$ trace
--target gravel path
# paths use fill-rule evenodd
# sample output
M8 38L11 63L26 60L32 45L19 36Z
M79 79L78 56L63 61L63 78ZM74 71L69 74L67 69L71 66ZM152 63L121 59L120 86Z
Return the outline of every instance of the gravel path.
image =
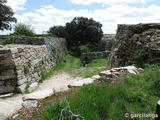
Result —
M39 85L39 87L33 92L42 91L46 89L51 89L55 91L56 92L58 92L68 90L68 87L67 87L71 82L82 79L80 78L73 78L68 74L64 72L62 72L55 74L55 75L47 80L46 80L42 83ZM1 97L0 99L0 120L4 120L8 117L9 117L17 111L22 107L22 97L26 96L22 94L18 94L12 97L3 99Z

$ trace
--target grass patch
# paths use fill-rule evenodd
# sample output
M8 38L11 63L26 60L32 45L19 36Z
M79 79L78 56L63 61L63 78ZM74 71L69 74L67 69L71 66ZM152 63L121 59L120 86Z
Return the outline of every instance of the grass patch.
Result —
M126 119L125 117L125 113L140 114L144 113L149 114L155 114L157 102L160 96L156 93L158 92L155 86L156 86L155 81L156 81L160 80L154 76L160 73L160 69L158 66L154 65L155 66L150 66L145 69L145 71L144 75L132 75L131 77L127 78L123 78L120 83L112 84L112 85L104 83L100 84L101 85L92 84L83 86L80 91L77 94L71 95L66 99L69 103L69 107L72 112L79 115L83 116L87 120L118 120L116 119L122 120ZM56 120L59 118L60 112L62 109L68 107L67 103L65 101L61 102L57 101L57 102L51 105L46 107L44 111L44 116L36 119L39 120L52 120L50 119Z
M100 59L94 60L90 63L89 63L87 67L83 67L81 62L80 58L74 57L70 55L68 55L64 57L64 60L63 60L58 64L54 67L48 72L47 73L43 72L41 74L42 77L41 78L39 81L40 83L47 79L53 75L58 72L64 71L68 73L74 77L83 77L85 78L90 77L94 75L99 74L99 72L100 72L106 69L107 63L107 58L103 59Z
M29 72L29 67L28 66L24 66L24 74L28 74Z
M74 76L83 77L83 78L92 77L94 75L98 74L102 71L106 70L107 62L107 58L102 58L104 59L98 59L94 60L87 65L86 67L82 67L78 70L76 71L78 72L74 73Z
M25 88L25 89L24 93L27 94L29 94L29 90L28 89L32 83L30 82L28 82Z

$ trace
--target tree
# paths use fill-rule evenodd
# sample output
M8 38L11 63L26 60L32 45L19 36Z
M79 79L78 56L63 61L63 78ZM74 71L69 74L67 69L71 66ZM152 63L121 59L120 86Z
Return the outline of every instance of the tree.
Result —
M32 37L36 36L36 35L33 30L31 26L29 25L27 25L21 23L17 24L14 28L14 34L19 35L32 36Z
M103 36L102 26L103 25L98 22L94 21L93 19L89 19L84 17L75 17L70 23L66 23L65 32L66 30L66 38L68 43L69 49L71 49L73 51L80 51L80 48L78 48L82 45L87 45L89 47L90 51L95 51L99 48L97 48L99 43L101 40ZM80 54L79 52L78 54Z
M0 30L6 30L4 29L9 30L11 30L11 26L10 22L16 22L16 18L14 16L13 18L14 12L13 11L9 6L5 5L7 1L5 0L0 0Z
M50 28L48 32L50 34L56 35L58 37L66 37L66 35L65 26L54 26Z
M98 22L94 21L93 19L89 19L84 17L76 17L70 22L66 23L66 25L64 26L55 26L50 28L48 32L49 33L51 33L59 37L65 37L67 41L68 50L69 50L74 53L74 55L78 56L84 51L97 51L101 40L103 36L102 26L103 25Z

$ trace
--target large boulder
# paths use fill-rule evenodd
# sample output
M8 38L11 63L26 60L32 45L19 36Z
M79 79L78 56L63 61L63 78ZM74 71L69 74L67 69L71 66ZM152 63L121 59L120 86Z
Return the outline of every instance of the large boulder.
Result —
M146 24L128 25L122 24L118 26L116 37L117 41L113 47L109 56L109 59L107 69L109 69L122 66L133 65L133 64L138 66L143 67L145 64L158 63L159 65L160 61L160 23L155 23L151 24Z

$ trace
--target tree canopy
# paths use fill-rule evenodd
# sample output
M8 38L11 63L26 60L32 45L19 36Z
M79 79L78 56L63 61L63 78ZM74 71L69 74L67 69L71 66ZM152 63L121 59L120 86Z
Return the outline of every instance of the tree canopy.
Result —
M50 28L48 32L49 34L53 34L59 37L65 37L66 36L65 27L66 26L57 25L59 26L54 26Z
M4 29L9 30L11 30L11 24L9 23L14 22L16 22L16 18L12 16L14 15L14 13L12 9L8 6L6 5L7 1L5 0L0 0L0 30L6 30Z
M63 27L59 26L55 26L50 28L49 32L54 34L59 37L65 37L67 40L68 45L68 49L72 51L78 51L77 55L78 54L80 54L81 49L85 48L88 51L96 51L97 48L103 36L102 25L102 24L98 22L93 20L92 18L90 19L83 17L75 17L71 22L65 23L67 24Z

